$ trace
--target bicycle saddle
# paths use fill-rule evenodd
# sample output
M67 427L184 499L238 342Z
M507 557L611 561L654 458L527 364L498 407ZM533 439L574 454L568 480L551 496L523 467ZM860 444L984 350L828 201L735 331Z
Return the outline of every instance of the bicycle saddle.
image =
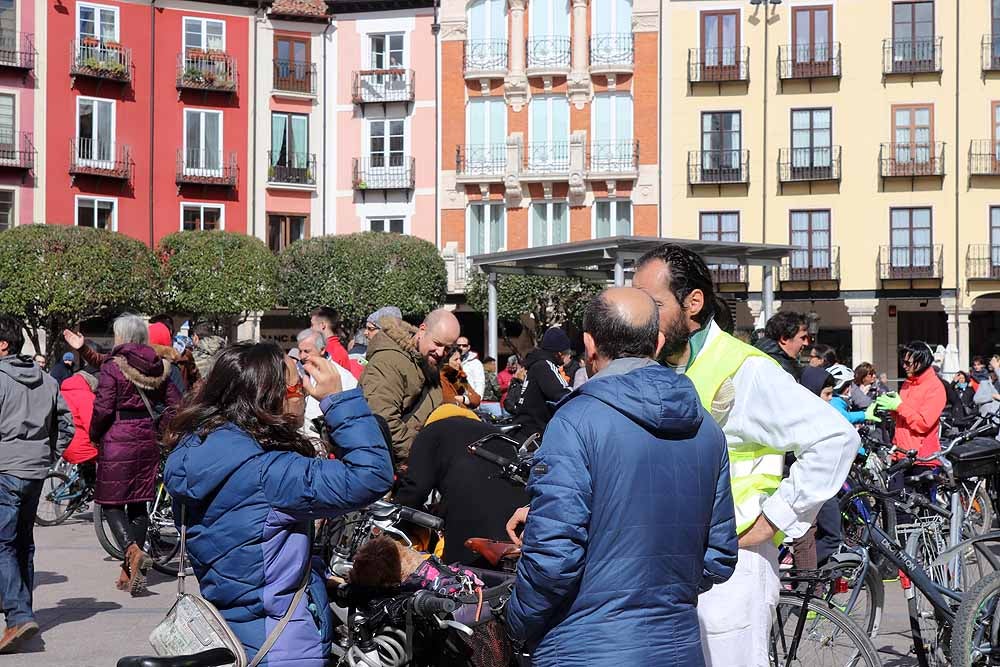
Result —
M227 648L217 648L195 654L181 656L165 657L141 656L130 656L121 658L117 663L117 667L220 667L224 665L229 665L235 662L235 656Z
M497 541L484 538L470 538L465 541L465 547L485 558L491 565L496 566L502 561L508 558L515 558L520 556L520 547L510 542Z
M905 480L908 484L921 483L921 482L928 483L933 483L938 481L938 475L936 470L932 469L927 469L913 475L906 475Z

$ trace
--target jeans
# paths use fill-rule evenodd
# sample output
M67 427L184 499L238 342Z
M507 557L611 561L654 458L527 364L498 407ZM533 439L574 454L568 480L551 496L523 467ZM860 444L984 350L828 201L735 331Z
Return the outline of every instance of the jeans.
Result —
M34 519L42 489L43 481L22 479L8 474L0 473L0 605L6 618L7 627L13 627L34 619L32 608L32 594L34 574L33 558L35 550L33 536Z

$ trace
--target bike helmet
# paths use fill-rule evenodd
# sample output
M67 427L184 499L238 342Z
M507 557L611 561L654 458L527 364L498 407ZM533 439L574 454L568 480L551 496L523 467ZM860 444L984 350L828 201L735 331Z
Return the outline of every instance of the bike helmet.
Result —
M833 377L835 382L834 387L835 394L841 393L849 383L854 380L854 372L846 366L838 363L833 365L826 369L829 374Z

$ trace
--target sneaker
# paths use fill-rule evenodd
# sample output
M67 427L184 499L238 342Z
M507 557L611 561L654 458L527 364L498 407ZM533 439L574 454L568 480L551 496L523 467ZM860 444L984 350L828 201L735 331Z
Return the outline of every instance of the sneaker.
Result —
M16 646L18 642L29 639L38 633L39 629L39 625L33 620L12 627L8 627L0 638L0 653L11 653L16 652Z

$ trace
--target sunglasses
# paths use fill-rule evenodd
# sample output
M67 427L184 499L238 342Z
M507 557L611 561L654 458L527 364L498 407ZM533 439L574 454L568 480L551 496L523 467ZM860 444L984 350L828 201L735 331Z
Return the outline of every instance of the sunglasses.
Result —
M300 381L293 385L286 385L286 400L299 399L305 399L305 393L303 383Z

